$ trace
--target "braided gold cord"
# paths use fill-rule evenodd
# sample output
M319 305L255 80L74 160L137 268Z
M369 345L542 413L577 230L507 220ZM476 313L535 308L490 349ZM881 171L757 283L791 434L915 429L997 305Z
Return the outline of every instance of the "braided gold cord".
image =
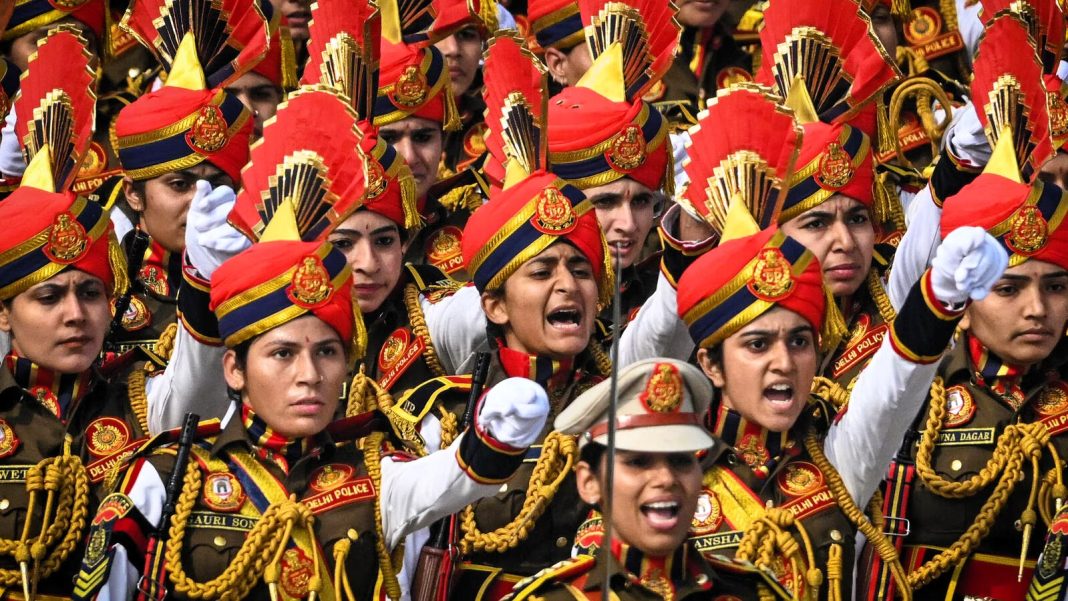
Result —
M592 340L588 346L589 352L600 375L606 377L611 374L612 366L611 359L601 346Z
M448 375L439 360L431 338L419 300L419 289L413 284L407 284L404 289L404 301L413 334L421 340L424 346L422 356L424 361L435 376L443 376Z
M169 361L173 351L177 336L178 324L174 322L168 325L161 333L154 347L155 353L166 361Z
M1036 462L1049 440L1049 432L1042 423L1010 424L999 437L992 457L977 474L962 482L955 482L939 476L930 465L946 411L944 386L941 378L936 378L932 385L929 412L916 457L917 474L932 492L946 498L962 498L973 496L997 480L994 490L981 508L975 520L954 544L909 574L909 581L914 589L922 587L971 554L987 534L1023 475L1023 464L1025 460ZM1023 518L1034 512L1029 508Z
M382 520L383 510L381 503L381 493L375 497L375 525L376 539L375 546L379 564L379 569L386 594L394 601L400 599L401 591L397 575L401 569L404 555L404 547L403 543L393 550L392 556L388 548ZM376 432L368 436L363 443L364 462L369 476L372 480L375 490L381 491L381 450L385 437L384 433Z
M463 537L460 542L461 552L467 554L473 551L502 553L513 548L528 536L535 523L548 507L566 476L571 472L578 455L577 443L574 437L553 431L544 440L541 454L531 474L523 505L518 514L510 523L491 532L483 533L477 527L473 507L469 505L462 510L460 520Z
M132 370L127 379L127 393L132 411L138 420L138 424L143 432L149 433L148 422L147 377L156 371L156 366L151 362L146 362L140 367ZM171 323L163 330L154 346L155 353L168 362L172 354L177 335L178 323Z
M26 479L28 502L22 536L19 540L0 539L0 554L14 558L16 562L28 565L32 561L34 565L34 582L50 577L70 555L81 540L87 520L89 508L88 498L89 492L88 477L79 457L66 453L60 456L48 458L29 469ZM46 507L38 536L31 541L30 533L33 513L39 496L43 491L47 496ZM0 585L14 586L24 581L20 568L10 569L0 569ZM54 520L49 521L49 516L54 511Z
M201 473L197 462L193 461L188 466L183 482L183 487L172 518L165 553L165 565L176 592L192 599L206 599L222 601L238 601L244 598L256 583L263 577L266 566L279 548L284 546L284 539L275 535L285 527L280 518L284 504L273 504L269 506L249 533L232 561L220 575L208 582L196 582L186 573L182 560L186 528L197 499L201 492Z
M364 367L361 366L359 372L352 378L345 415L349 417L377 409L386 413L393 405L393 397L374 380L366 375Z
M450 446L455 441L459 434L458 430L459 422L458 418L451 412L440 406L438 408L440 417L439 417L441 432L441 439L440 448L444 449Z
M150 363L146 363L144 367L133 369L127 379L128 396L131 408L138 421L138 423L144 433L149 433L147 418L148 406L146 385L147 387L147 375L152 371Z
M819 589L823 583L823 572L817 567L812 543L807 531L789 510L776 507L765 508L764 514L752 521L745 530L736 552L737 558L767 569L772 569L777 552L789 560L794 584L792 592L794 598L799 598L802 589L801 566L808 565L804 575L804 590L806 599L819 599ZM801 544L786 530L790 528L795 528L802 540Z
M867 285L871 296L882 319L888 326L896 320L897 314L892 304L878 275L874 270L870 270L867 277Z
M335 562L333 588L334 586L334 596L336 600L356 601L355 596L351 588L349 580L345 568L345 562L351 547L352 542L348 537L337 541L334 546L333 551Z
M841 544L836 543L832 543L828 550L827 577L829 583L828 592L828 597L829 601L842 601L841 588L843 565Z
M916 111L920 119L923 128L930 140L932 151L937 155L941 140L952 119L952 104L946 92L932 79L925 77L911 77L895 89L890 104L891 126L896 133L900 128L900 118L907 100L911 97L915 98ZM925 59L913 50L908 49L910 72L914 75L928 71L928 65ZM943 119L938 121L932 108L932 101L937 101L945 112ZM898 151L898 157L909 169L917 169L902 153Z
M897 595L907 601L912 599L912 589L895 547L884 534L883 527L881 495L876 494L869 506L873 516L879 516L875 525L867 519L850 494L837 470L830 462L823 451L822 445L814 429L810 429L804 438L803 444L813 462L824 475L828 488L834 496L839 508L850 522L854 524L873 546L883 562L887 564L896 583Z
M1038 495L1038 503L1039 513L1046 526L1050 526L1056 513L1060 510L1068 496L1068 491L1063 482L1063 463L1057 455L1056 450L1050 446L1051 455L1055 465L1043 475Z
M831 379L822 376L818 376L813 379L811 390L811 394L831 402L839 411L848 404L850 393L847 389Z

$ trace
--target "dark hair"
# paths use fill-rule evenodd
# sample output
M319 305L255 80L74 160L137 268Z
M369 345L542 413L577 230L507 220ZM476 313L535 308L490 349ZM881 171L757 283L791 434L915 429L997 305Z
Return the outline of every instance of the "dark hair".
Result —
M235 360L238 366L241 370L245 370L247 365L247 359L250 347L253 339L249 339L242 342L233 348L235 355Z
M590 441L582 447L580 451L579 460L587 463L594 474L599 474L601 460L607 450L607 447L597 442Z
M710 347L705 347L708 360L713 363L722 364L723 358L723 344L721 343Z

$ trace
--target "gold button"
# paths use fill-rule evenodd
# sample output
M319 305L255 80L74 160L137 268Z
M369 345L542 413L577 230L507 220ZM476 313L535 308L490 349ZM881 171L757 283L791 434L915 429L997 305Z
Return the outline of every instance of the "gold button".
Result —
M6 499L0 499L0 511L6 511L10 506L10 501Z
M832 529L829 533L830 538L835 542L838 543L842 542L843 536L841 532L836 529Z
M952 461L950 466L953 471L957 471L961 470L962 466L962 464L961 460L957 459L956 459Z
M216 546L221 547L225 546L226 542L225 538L221 536L216 536L213 541Z
M704 586L708 581L708 576L702 573L697 575L696 579L696 583L700 586Z
M350 528L347 532L347 536L350 540L355 541L359 538L359 536L358 532L354 529Z
M499 489L499 494L503 494L507 492L509 488L507 483L503 483Z
M568 544L568 539L565 537L559 537L556 541L556 545L561 548L566 547Z

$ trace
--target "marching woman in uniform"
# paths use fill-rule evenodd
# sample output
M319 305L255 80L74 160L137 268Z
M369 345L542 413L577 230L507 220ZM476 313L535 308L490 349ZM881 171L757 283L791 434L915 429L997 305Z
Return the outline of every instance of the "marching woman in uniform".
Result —
M854 388L847 412L832 426L830 422L838 407L809 400L818 361L818 344L826 350L838 344L825 326L829 293L823 282L820 263L811 251L775 227L783 183L789 181L800 132L790 114L765 88L741 87L720 95L710 107L693 139L690 169L692 182L702 182L703 203L723 219L721 245L694 261L679 280L677 314L661 318L680 320L697 346L697 361L718 390L705 424L722 442L709 455L712 466L706 473L703 509L693 521L697 549L712 554L738 551L747 559L774 557L773 551L757 547L777 539L763 534L800 525L798 544L775 570L797 594L848 595L853 554L853 531L858 521L868 537L879 535L861 520L856 505L864 505L873 494L894 449L887 431L904 431L909 410L922 397L933 376L933 362L942 354L970 292L981 295L1004 263L1004 254L978 230L959 232L941 249L946 255L893 324L892 334L875 354L873 366ZM728 117L753 126L733 128L719 141L703 126ZM978 264L961 272L961 285L954 279L956 263L965 258ZM880 542L881 551L892 557L894 549Z
M353 273L353 295L367 321L369 357L356 367L353 390L362 398L362 390L380 389L397 396L429 379L471 370L469 361L483 337L476 291L470 289L460 315L446 315L449 296L460 287L434 266L405 264L404 254L423 223L416 205L416 185L402 155L385 141L371 120L376 94L374 36L354 40L349 32L380 27L377 11L358 11L338 0L324 0L313 6L310 45L312 59L302 75L305 87L290 96L299 100L284 103L252 152L251 163L242 176L242 192L236 197L199 197L191 208L186 236L187 255L203 290L217 265L258 238L272 211L260 197L265 194L275 201L286 195L275 193L287 186L303 187L317 181L327 188L325 196L305 195L297 211L310 217L300 222L305 240L327 238L347 259ZM155 385L148 398L167 426L176 428L191 398L215 398L201 393L222 387L221 374L205 377L205 368L171 370L155 379L171 382L165 386ZM199 320L183 319L172 360L181 365L211 365L218 362L220 343L207 332L194 328ZM303 163L313 171L301 172L292 168L294 157L312 157L319 157ZM454 249L446 249L449 262L462 261L457 238ZM206 302L198 308L183 307L191 316L205 312ZM319 181L303 177L314 171L325 175ZM220 416L218 407L198 412ZM353 66L338 74L338 62Z
M220 23L204 23L204 30L195 32L176 29L192 21L186 13L198 11L199 1L175 4L136 2L123 22L168 71L164 86L149 92L123 108L114 121L111 134L124 175L124 192L127 203L138 214L137 228L150 238L147 248L135 248L136 230L123 238L127 252L140 251L128 261L141 267L132 275L134 292L115 341L120 351L136 347L144 348L157 367L165 365L167 357L156 354L156 341L184 312L177 299L183 278L182 258L185 242L186 217L195 195L229 196L239 180L241 168L248 162L254 115L239 99L222 89L258 62L266 52L270 30L278 26L250 0L228 12L204 10L204 14L220 19ZM237 31L249 36L247 40L204 34L205 30ZM143 378L137 377L135 388L144 388ZM231 46L243 49L238 57ZM208 183L198 188L197 181Z
M805 245L819 259L827 286L835 299L830 326L843 335L842 346L823 358L820 374L847 387L878 348L895 313L880 280L879 266L888 263L876 250L877 224L885 221L893 200L878 192L873 167L872 136L875 130L874 99L901 74L883 52L856 2L849 0L821 0L799 4L772 2L764 14L762 75L757 79L772 86L804 129L800 149L790 180L784 185L782 208L776 219L783 232ZM665 249L663 263L664 274L676 281L690 261L716 244L716 235L688 235L690 217L675 209L664 216L661 229ZM661 334L634 323L633 345L625 342L620 352L623 362L658 356L687 359L694 348L680 331L666 337L674 346L656 346ZM683 201L711 227L713 233L722 229L726 205L707 204L704 181L691 172L692 185L682 193ZM717 120L702 119L703 127L690 134L717 137L744 135L753 125L728 114ZM647 305L667 300L666 315L675 312L671 288L660 285ZM691 165L700 145L692 142L687 148ZM792 35L796 27L805 33ZM820 60L825 54L836 59Z
M589 504L600 507L610 494L612 544L601 547L596 555L583 555L561 562L518 584L510 600L538 599L567 601L605 598L606 587L619 600L668 599L676 600L788 598L771 573L742 564L717 559L712 566L687 541L691 521L697 509L703 471L697 454L716 444L700 423L713 392L707 378L694 366L677 361L653 359L632 364L619 372L614 453L608 454L608 404L613 402L610 381L604 381L582 394L557 417L554 426L560 432L579 436L580 456L575 468L579 495ZM607 474L612 469L612 489L608 489Z
M23 178L20 188L0 204L0 220L7 231L0 242L0 330L10 335L12 346L0 371L0 467L5 474L0 486L0 565L0 584L11 599L36 593L67 599L91 513L102 495L108 472L146 439L144 408L134 411L121 388L110 388L98 362L111 319L110 300L121 294L126 285L125 265L106 211L87 199L53 189L53 176L48 165L51 153L47 146L37 151Z
M122 387L112 387L99 360L112 317L110 302L126 290L125 264L106 210L96 203L68 192L66 187L73 179L92 138L92 99L93 77L83 39L71 28L59 27L42 41L30 63L19 111L27 117L17 130L39 132L26 138L25 154L31 159L19 188L0 204L0 220L5 230L0 240L0 331L12 338L0 372L0 514L0 585L8 599L38 594L67 598L91 512L102 496L109 471L146 439L145 407L132 408Z
M983 172L944 203L940 226L943 237L962 224L983 227L1009 254L1008 268L1000 274L989 297L968 307L957 346L941 364L928 398L902 442L888 484L887 513L892 523L901 524L902 557L916 599L968 598L1023 599L1047 528L1062 530L1064 522L1053 517L1068 497L1064 484L1064 458L1068 452L1068 396L1065 381L1065 332L1068 325L1068 233L1064 221L1068 201L1063 190L1034 176L1052 152L1041 69L1024 23L1012 15L1002 15L992 22L980 43L972 96L991 99L985 106L977 106L994 151ZM890 598L877 572L867 572L869 598ZM1040 584L1048 586L1053 575L1048 563L1035 572ZM1002 116L1024 110L1032 117L1025 121L1002 120ZM1004 95L1007 81L1012 81L1013 94Z
M392 556L405 534L496 490L522 462L527 447L543 427L548 409L545 394L521 379L508 382L482 399L472 426L447 449L415 461L384 455L390 448L386 434L374 428L374 413L331 424L342 387L360 350L362 326L352 294L351 273L342 254L328 243L293 241L298 231L283 211L269 225L261 241L222 265L212 276L211 301L227 351L223 359L226 382L240 399L222 426L194 443L187 467L177 467L173 436L163 435L142 449L129 465L118 491L105 499L96 517L77 586L80 598L129 599L142 577L165 586L171 598L226 599L306 598L359 600L377 598L379 587L395 600L399 596ZM147 535L160 526L169 529L165 552L145 565ZM164 484L178 468L181 484L173 499ZM168 500L176 503L173 516L160 513Z
M919 402L970 295L983 296L1006 261L1004 255L982 231L965 228L948 237L928 275L915 287L869 367L863 371L841 415L835 420L836 406L810 394L817 366L826 299L819 263L807 249L774 227L755 233L756 223L741 209L732 209L740 219L729 217L721 245L695 262L679 282L679 312L698 347L697 362L717 389L705 424L718 440L708 456L702 494L703 509L692 524L696 546L706 554L732 554L773 569L786 587L799 597L849 598L855 528L859 528L887 561L895 562L894 547L862 516L860 509L875 491L893 451L895 435L905 429L914 406ZM748 236L734 237L735 226L747 221Z
M618 252L623 269L619 280L624 325L655 289L659 271L659 256L645 257L647 239L674 185L669 121L642 96L657 85L672 63L679 33L672 4L664 0L642 0L625 4L598 1L579 3L582 22L587 28L587 39L583 42L593 60L592 66L574 86L567 87L549 101L549 159L555 173L584 192L593 205L611 252ZM601 318L610 320L613 310L610 305L603 308ZM633 27L617 27L617 21L634 23ZM630 68L631 63L642 65L638 68Z
M492 345L488 384L506 377L524 377L547 390L554 414L568 405L577 395L609 373L610 360L594 338L598 304L609 301L613 278L607 259L608 251L590 201L576 188L544 169L546 146L536 141L544 138L545 97L541 70L516 36L501 35L492 42L486 66L488 73L497 60L511 68L511 79L488 78L487 85L498 86L499 98L512 98L511 129L499 138L504 141L507 177L502 188L472 215L464 235L463 252L468 272L480 297L480 327ZM462 559L455 595L465 599L500 599L519 580L568 557L574 533L590 508L577 497L571 478L577 451L573 437L549 430L539 433L537 450L496 495L469 506L457 518ZM421 403L399 404L393 412L420 425L429 449L449 442L456 433L455 418L463 409L421 394ZM500 153L501 147L490 146L490 153ZM455 305L459 292L450 301Z

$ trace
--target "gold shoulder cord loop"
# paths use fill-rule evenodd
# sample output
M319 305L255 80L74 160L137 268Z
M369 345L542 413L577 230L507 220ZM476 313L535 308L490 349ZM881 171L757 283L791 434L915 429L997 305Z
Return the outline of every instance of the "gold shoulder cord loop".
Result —
M345 415L349 417L377 409L383 412L387 412L393 406L394 398L374 380L366 375L364 366L361 365L359 371L351 380L348 402Z
M873 546L883 562L887 564L896 583L897 595L907 601L912 598L912 589L895 548L883 532L881 520L882 502L872 504L873 515L880 515L878 527L867 519L846 488L841 476L827 458L815 430L810 428L803 441L805 448L815 465L823 473L829 489L834 496L839 508L850 522L854 524Z
M523 505L517 516L508 524L491 532L483 533L477 528L473 507L469 505L462 510L460 520L463 537L460 543L462 553L481 552L503 553L515 547L528 536L535 523L548 507L565 478L571 472L578 455L576 438L553 431L544 440L541 454L531 474Z
M762 568L771 569L774 564L777 552L788 559L794 585L792 592L794 598L800 598L803 590L805 598L814 600L819 598L819 590L823 583L823 572L817 567L810 537L803 525L787 510L776 507L767 507L763 515L751 522L744 532L736 552L736 557L741 560L751 562ZM801 539L800 545L788 531L789 528L795 528ZM802 576L802 567L808 565Z
M923 586L972 553L986 535L1011 495L1022 475L1025 459L1031 463L1034 474L1027 507L1021 517L1024 529L1021 563L1025 556L1032 528L1037 521L1034 506L1038 499L1038 487L1041 476L1038 463L1043 449L1048 447L1050 435L1045 425L1039 422L1008 425L999 437L992 456L977 474L966 480L959 482L948 480L938 475L932 467L933 454L946 414L944 384L939 376L932 385L928 416L919 444L916 457L916 472L929 490L942 497L956 499L973 496L996 481L995 488L980 510L975 520L954 544L909 574L909 580L915 589Z
M826 400L833 404L836 409L840 410L848 404L850 391L836 382L828 378L822 376L818 376L814 378L811 388L811 394Z
M0 569L0 585L11 587L21 583L24 595L29 599L36 591L36 586L39 581L52 575L71 554L82 538L87 521L89 508L89 487L88 476L79 456L70 454L70 436L65 441L63 455L47 458L28 470L25 484L28 495L26 517L19 540L0 539L0 555L14 558L19 565L19 569ZM37 536L31 536L33 516L43 492L45 506Z
M171 520L168 543L165 552L165 565L175 591L189 598L224 601L241 601L262 577L270 587L277 586L278 558L296 521L311 532L313 517L308 507L291 499L270 505L249 533L232 561L220 575L207 582L195 582L185 571L182 559L185 542L185 532L196 501L201 493L201 472L198 463L193 460L187 468L175 513ZM308 588L314 592L321 586L320 559L315 556L316 572ZM276 576L273 583L268 579L270 575Z
M437 356L425 319L419 300L419 291L415 284L408 283L404 289L404 301L413 334L419 338L424 346L422 356L424 361L435 376L443 376L447 375Z

